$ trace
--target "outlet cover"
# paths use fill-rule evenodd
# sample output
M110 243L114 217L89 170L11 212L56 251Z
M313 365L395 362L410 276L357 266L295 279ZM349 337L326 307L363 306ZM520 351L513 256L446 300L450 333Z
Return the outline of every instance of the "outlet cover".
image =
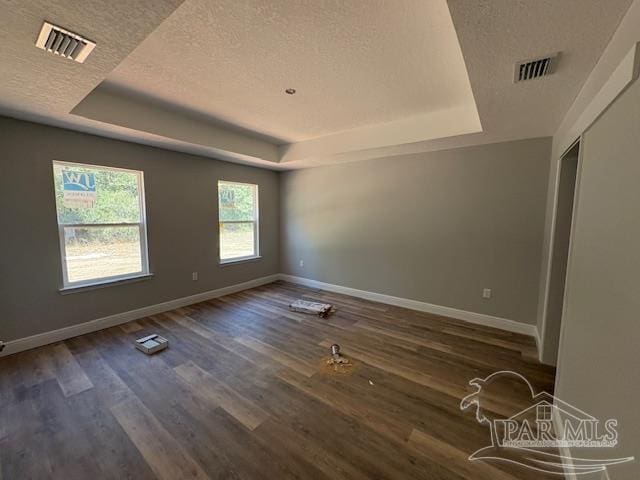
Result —
M197 281L198 279L198 272L193 272L192 275L192 279L193 281Z
M483 289L482 297L485 299L487 299L491 298L492 292L492 290L488 288L484 288L486 289Z

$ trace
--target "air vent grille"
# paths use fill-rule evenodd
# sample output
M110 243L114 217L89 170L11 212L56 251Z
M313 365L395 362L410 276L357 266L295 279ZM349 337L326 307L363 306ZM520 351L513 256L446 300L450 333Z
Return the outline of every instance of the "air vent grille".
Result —
M74 60L82 64L97 44L77 34L46 22L45 21L36 42L37 47L62 57Z
M558 53L533 60L529 60L518 62L515 67L514 82L519 82L538 78L549 75L553 72L556 62Z

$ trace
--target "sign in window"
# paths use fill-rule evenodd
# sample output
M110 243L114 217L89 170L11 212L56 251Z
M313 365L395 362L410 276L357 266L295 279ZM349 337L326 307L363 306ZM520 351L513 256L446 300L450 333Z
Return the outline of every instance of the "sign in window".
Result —
M143 173L138 171L55 161L53 165L54 183L62 265L63 285L68 288L120 280L149 273L146 234Z

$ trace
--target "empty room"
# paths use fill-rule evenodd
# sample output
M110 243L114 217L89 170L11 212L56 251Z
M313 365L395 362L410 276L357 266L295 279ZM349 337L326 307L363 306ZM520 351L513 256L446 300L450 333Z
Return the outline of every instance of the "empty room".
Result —
M211 479L637 480L640 476L640 187L640 0L0 0L0 480Z

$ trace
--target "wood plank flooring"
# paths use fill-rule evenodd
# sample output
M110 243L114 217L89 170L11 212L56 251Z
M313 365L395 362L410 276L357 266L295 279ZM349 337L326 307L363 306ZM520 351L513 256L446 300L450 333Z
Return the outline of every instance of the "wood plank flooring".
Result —
M546 477L513 465L467 461L468 454L490 444L489 429L477 423L473 412L460 412L460 400L474 389L467 382L502 369L515 370L528 378L536 390L552 391L555 370L532 362L533 340L523 336L423 313L280 282L260 287L0 359L0 479L275 479L489 479L493 480L540 479ZM487 398L487 409L504 416L526 406L526 393L508 385ZM331 343L339 343L356 364L350 375L331 375L320 367ZM286 306L297 298L335 303L338 312L326 319L290 312ZM156 332L170 339L170 349L150 357L133 349L133 339Z

